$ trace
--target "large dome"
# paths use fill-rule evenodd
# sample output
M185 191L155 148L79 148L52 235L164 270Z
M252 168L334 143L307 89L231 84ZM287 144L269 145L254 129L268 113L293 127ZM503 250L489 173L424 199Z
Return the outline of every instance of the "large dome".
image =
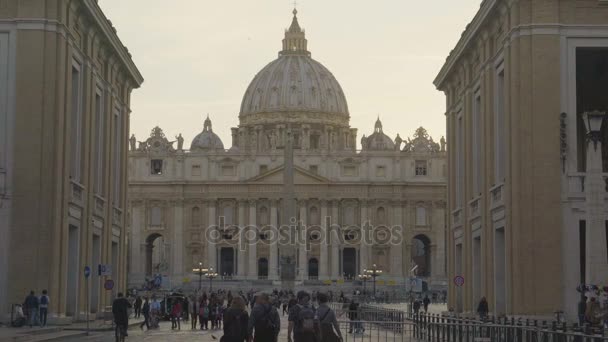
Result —
M256 75L245 92L241 105L240 116L262 113L300 112L309 112L338 115L348 118L349 114L346 98L339 83L329 70L320 63L311 58L306 48L307 43L303 31L299 26L296 15L297 11L294 11L294 17L290 28L286 30L283 42L283 49L279 54L279 58L271 62Z
M202 150L223 150L224 148L223 142L221 140L212 130L212 124L208 115L204 123L204 127L203 131L194 138L191 144L191 151Z

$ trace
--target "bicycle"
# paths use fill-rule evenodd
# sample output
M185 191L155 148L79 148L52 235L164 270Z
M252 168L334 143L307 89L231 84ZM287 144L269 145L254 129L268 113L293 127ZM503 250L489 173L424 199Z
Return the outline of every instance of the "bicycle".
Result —
M118 342L124 342L126 338L126 328L125 326L116 324L115 331L115 341Z

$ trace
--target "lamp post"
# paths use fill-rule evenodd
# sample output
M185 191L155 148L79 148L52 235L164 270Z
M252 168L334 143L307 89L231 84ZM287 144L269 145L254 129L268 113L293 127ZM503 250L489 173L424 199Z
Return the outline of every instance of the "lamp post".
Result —
M376 264L373 264L371 269L367 269L366 272L373 280L373 293L374 299L376 296L376 278L381 275L383 271L382 270L378 268Z
M608 265L606 262L607 257L605 248L606 234L603 221L604 199L603 189L605 189L605 185L602 174L601 131L603 121L606 116L606 112L596 111L592 111L583 113L582 118L586 128L588 143L586 161L586 178L585 185L587 213L586 254L586 272L585 279L587 284L598 284L604 281L608 275ZM593 148L590 147L593 142ZM598 143L600 147L598 150Z
M208 271L207 272L206 276L209 280L210 284L210 287L209 292L212 292L212 280L218 276L218 273L214 272L214 271L213 267L209 267Z
M358 275L359 279L363 281L363 295L365 299L366 297L366 283L371 277L371 275L367 274L367 270L365 269L364 269L362 274L360 274Z
M198 287L199 293L202 288L202 276L209 270L202 268L202 262L199 262L199 267L197 268L193 268L192 272L199 275L199 289Z

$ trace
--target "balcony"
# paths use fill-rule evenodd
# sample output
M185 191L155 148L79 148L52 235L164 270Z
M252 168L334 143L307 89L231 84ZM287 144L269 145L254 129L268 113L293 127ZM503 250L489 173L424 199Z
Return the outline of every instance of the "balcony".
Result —
M476 218L480 216L481 214L481 207L480 209L481 203L481 196L477 196L479 197L475 198L468 203L469 207L469 215L470 215L469 219L471 220Z
M123 212L121 209L114 207L112 211L112 220L113 224L118 226L122 226L122 218Z
M102 197L98 195L95 195L94 198L94 208L95 214L100 215L98 216L103 216L104 211L105 207L105 199Z
M491 187L489 192L491 201L489 206L493 209L498 208L496 207L504 206L504 183L501 183Z
M84 199L84 191L85 189L83 185L73 180L70 180L70 200L74 203L83 206L84 204L83 197Z
M454 227L461 226L462 224L462 208L461 208L454 210L452 213L452 226Z

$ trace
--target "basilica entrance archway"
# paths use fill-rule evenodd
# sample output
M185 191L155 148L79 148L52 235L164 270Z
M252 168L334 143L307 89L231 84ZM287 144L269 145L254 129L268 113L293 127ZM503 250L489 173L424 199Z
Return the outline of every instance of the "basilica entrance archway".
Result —
M416 270L416 275L422 277L426 277L430 276L431 256L431 240L425 235L421 234L415 236L412 241L412 254L411 256L413 261L418 267Z
M319 274L319 264L318 259L314 258L310 258L308 262L308 275L310 279L317 279Z
M146 265L145 263L146 276L153 276L154 274L161 273L163 267L164 257L164 239L162 235L157 233L155 233L148 236L146 240Z
M230 247L222 247L220 253L220 275L231 276L235 274L235 260L234 248Z
M269 270L268 265L268 259L264 258L260 258L258 261L258 276L260 279L264 279L268 277Z
M343 257L342 259L343 263L342 268L343 274L346 279L352 279L356 276L357 272L357 253L355 248L343 248Z

